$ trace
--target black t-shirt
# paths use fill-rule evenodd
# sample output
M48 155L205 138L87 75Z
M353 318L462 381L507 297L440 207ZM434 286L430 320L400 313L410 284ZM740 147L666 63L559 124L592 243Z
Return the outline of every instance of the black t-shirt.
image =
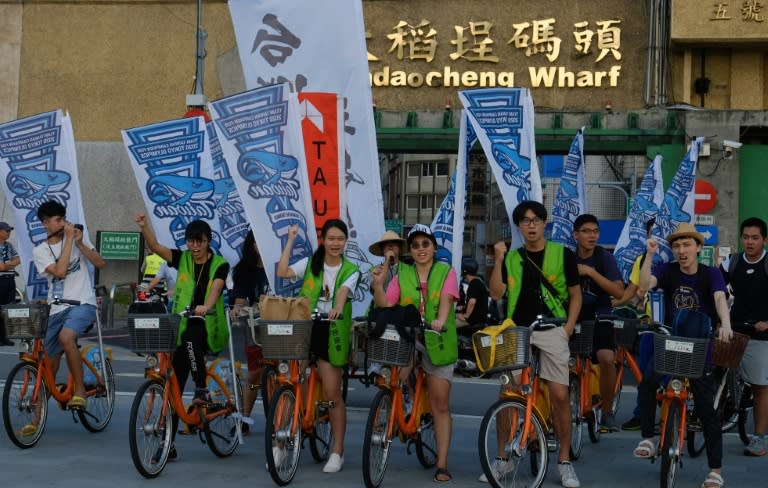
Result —
M232 299L244 298L249 306L257 303L262 294L266 294L269 287L267 276L264 267L256 267L249 269L240 268L236 266L233 272L233 280Z
M193 275L196 284L193 302L190 304L192 307L205 304L205 296L209 280L210 268L212 259L209 258L204 264L200 265L195 263L193 267ZM216 271L214 279L221 279L225 281L229 272L229 264L225 262ZM179 268L181 256L183 251L179 249L172 249L172 259L169 265L175 269Z
M726 281L733 289L734 299L730 314L733 328L740 332L749 332L749 330L740 328L739 325L745 322L754 322L768 320L768 301L766 297L768 293L768 277L765 272L765 265L763 261L768 258L768 254L764 255L762 259L755 263L749 263L743 259L743 254L739 253L730 257L739 260L731 277L726 269L720 268ZM753 339L768 340L768 330L754 334Z
M537 315L552 316L551 312L544 303L541 294L541 286L542 275L527 259L523 258L523 274L520 292L512 319L519 326L528 326L535 320ZM568 248L564 248L564 273L567 287L580 285L575 253ZM544 250L535 252L525 251L531 259L540 269L543 265L544 257ZM507 284L507 273L506 266L502 265L502 282Z
M484 324L487 322L488 306L488 291L481 279L476 278L469 282L466 294L466 302L473 298L476 300L472 313L467 319L467 322L471 325Z

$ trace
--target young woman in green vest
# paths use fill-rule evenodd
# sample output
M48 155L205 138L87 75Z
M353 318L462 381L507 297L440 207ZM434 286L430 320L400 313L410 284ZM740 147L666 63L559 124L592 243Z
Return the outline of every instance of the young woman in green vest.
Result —
M222 294L230 267L225 259L211 250L212 230L206 222L200 220L190 221L185 230L186 250L170 249L159 243L144 214L140 212L136 217L136 221L146 242L152 251L168 262L170 266L178 270L172 313L179 313L191 305L193 315L206 318L182 318L177 341L178 347L173 356L173 365L180 388L183 392L188 377L191 373L196 388L193 400L194 404L204 404L211 400L206 385L206 371L205 354L207 350L217 354L227 345L229 337ZM174 438L178 428L178 416L173 416L173 432ZM176 449L172 444L170 459L176 459ZM214 314L206 315L212 310Z
M407 243L414 261L412 266L401 264L396 278L384 289L386 268L382 265L372 270L372 284L376 306L383 307L417 305L425 323L431 328L424 333L424 344L417 344L417 349L422 352L422 366L427 376L427 385L434 422L437 451L437 468L434 478L434 482L449 482L452 478L447 469L447 456L451 438L452 422L449 405L450 392L455 362L458 355L455 315L455 303L459 297L457 275L450 265L435 260L437 242L429 226L418 224L409 231Z
M311 300L311 308L327 314L332 323L329 327L313 327L310 350L318 357L318 370L326 399L333 402L334 406L329 413L333 439L331 453L323 471L329 473L341 471L343 464L344 438L346 426L346 415L345 404L341 394L343 368L348 360L352 313L351 299L358 284L360 274L357 266L343 255L348 236L348 229L343 221L336 219L327 220L321 230L322 243L311 257L289 264L294 243L298 234L298 226L294 225L289 229L287 242L280 259L277 272L278 277L295 280L303 279L300 295Z

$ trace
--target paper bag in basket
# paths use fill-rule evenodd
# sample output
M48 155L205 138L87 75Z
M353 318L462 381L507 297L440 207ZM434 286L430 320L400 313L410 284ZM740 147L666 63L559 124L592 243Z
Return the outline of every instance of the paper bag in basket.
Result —
M290 298L275 296L261 295L259 302L260 320L310 320L310 303L309 299L305 297L297 298Z

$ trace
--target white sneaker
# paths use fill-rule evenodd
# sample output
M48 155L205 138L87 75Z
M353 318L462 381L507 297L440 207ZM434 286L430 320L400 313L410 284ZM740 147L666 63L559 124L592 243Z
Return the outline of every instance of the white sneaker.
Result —
M509 470L508 461L497 456L491 464L491 469L495 477L499 478ZM483 482L488 482L487 476L483 472L478 479L478 481Z
M558 471L560 475L561 481L562 486L568 488L578 488L581 486L574 469L570 462L558 462Z
M342 468L344 460L343 457L336 453L332 453L329 458L323 469L323 473L334 473L339 472Z
M276 447L272 448L273 459L276 467L281 466L284 462L287 456L286 450L284 448Z

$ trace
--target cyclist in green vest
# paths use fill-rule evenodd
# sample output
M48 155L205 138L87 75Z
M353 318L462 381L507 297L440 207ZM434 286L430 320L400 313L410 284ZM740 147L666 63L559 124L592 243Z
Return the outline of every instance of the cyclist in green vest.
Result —
M385 265L380 265L372 271L372 282L375 304L380 307L418 305L423 321L431 328L424 333L424 344L417 344L417 348L422 352L422 366L427 376L427 385L434 423L437 451L437 470L434 476L434 482L448 482L453 478L447 469L447 456L451 437L452 423L449 401L454 365L458 355L455 315L455 302L459 299L458 282L455 271L448 264L436 261L437 242L430 228L418 223L408 232L407 243L414 261L414 265L400 264L397 277L391 281L385 291L384 286L387 271Z
M544 235L547 213L543 204L535 201L523 201L513 210L512 219L523 237L523 247L508 252L505 242L499 242L494 245L495 261L490 280L491 296L498 301L506 291L508 295L507 316L519 326L529 326L539 314L547 317L568 318L563 326L543 331L534 331L531 335L531 344L540 349L540 377L548 383L555 429L559 444L558 470L562 485L568 488L578 488L580 484L570 460L569 450L572 430L568 390L569 378L568 362L570 354L568 342L574 330L581 306L582 298L579 274L575 253L560 244L547 241ZM499 456L494 462L492 468L503 471L507 460Z
M182 318L177 341L178 347L173 356L173 365L180 388L183 392L188 377L191 373L195 385L194 404L206 404L211 400L206 385L206 371L205 354L207 350L217 354L228 344L229 332L227 325L222 294L230 267L225 259L211 250L212 230L206 222L200 220L190 221L185 230L186 250L168 248L158 242L154 233L143 212L139 212L136 217L136 222L151 250L178 270L172 313L178 313L191 306L193 315L206 318ZM178 416L173 416L173 436L178 431ZM170 459L176 459L176 449L172 444ZM215 312L208 316L210 310Z
M298 234L298 225L293 225L288 232L288 240L278 263L277 276L294 280L304 279L299 295L311 299L311 308L327 314L331 322L330 327L313 327L310 350L318 357L318 370L326 400L334 402L329 414L333 438L333 444L329 458L322 471L334 474L342 469L346 420L345 404L341 392L343 368L348 361L352 314L351 298L359 282L360 274L357 266L343 255L348 236L348 228L342 220L330 219L325 222L321 230L322 243L311 257L289 264L293 246Z

